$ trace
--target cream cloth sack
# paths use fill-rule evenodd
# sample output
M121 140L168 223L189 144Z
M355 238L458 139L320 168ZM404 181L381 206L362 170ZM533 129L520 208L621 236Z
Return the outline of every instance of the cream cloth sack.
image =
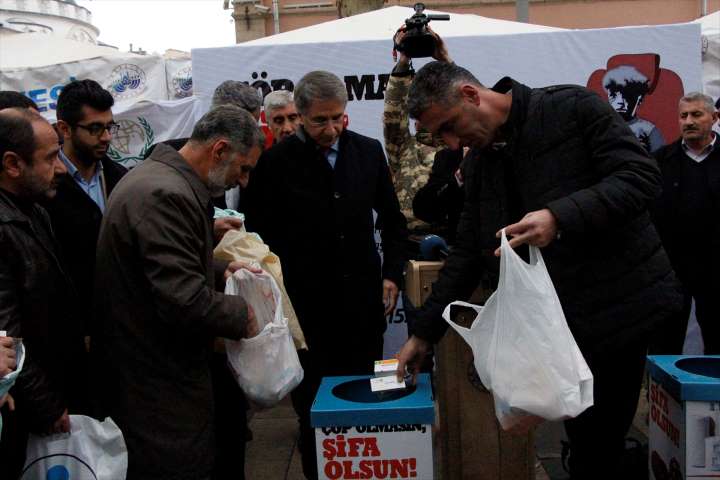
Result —
M307 345L295 312L283 283L283 277L280 260L256 234L246 232L243 225L241 229L228 231L214 250L214 257L219 260L228 261L240 261L250 264L254 263L272 276L275 280L281 293L282 301L282 307L296 349L307 349Z

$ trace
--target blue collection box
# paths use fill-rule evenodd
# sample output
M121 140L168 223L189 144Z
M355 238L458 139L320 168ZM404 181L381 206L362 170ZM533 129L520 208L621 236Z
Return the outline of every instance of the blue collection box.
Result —
M433 480L432 429L435 415L429 374L419 374L415 386L403 391L380 392L376 393L370 391L370 376L348 376L323 378L311 410L311 423L315 430L319 479L358 479L413 478L423 480Z
M649 423L649 456L650 478L654 480L675 480L691 478L720 478L720 356L682 356L659 355L648 357L648 369L650 376L649 394L650 400Z

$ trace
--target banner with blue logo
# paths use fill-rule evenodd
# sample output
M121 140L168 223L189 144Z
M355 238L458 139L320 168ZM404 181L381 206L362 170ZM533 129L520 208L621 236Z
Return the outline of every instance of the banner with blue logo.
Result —
M181 97L174 94L170 97L167 85L173 81L166 77L166 61L163 57L156 55L143 56L119 53L118 55L93 58L75 62L71 62L47 66L13 70L0 71L0 90L13 90L22 92L36 102L42 115L50 121L54 123L57 99L63 87L73 79L93 79L107 89L114 97L116 106L132 104L142 100L164 100ZM178 82L181 91L192 85L189 59L184 61L184 67L179 64L183 61L178 60L173 68L173 74L183 79ZM179 71L185 67L189 68L184 74Z

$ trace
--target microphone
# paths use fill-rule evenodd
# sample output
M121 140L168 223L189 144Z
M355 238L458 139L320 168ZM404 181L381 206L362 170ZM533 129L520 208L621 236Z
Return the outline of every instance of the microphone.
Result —
M431 261L435 261L447 258L449 252L449 248L446 241L442 237L431 234L425 236L420 242L419 247L421 256L423 260Z

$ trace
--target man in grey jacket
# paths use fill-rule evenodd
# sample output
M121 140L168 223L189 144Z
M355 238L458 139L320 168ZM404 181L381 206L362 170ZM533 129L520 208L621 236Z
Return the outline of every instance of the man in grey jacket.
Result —
M96 311L99 324L98 353L105 380L103 402L107 412L123 431L129 454L128 479L202 479L210 477L214 462L214 409L210 370L212 344L214 337L249 338L258 332L252 311L242 298L218 293L214 286L243 265L236 262L227 265L213 264L212 197L237 185L244 186L261 152L264 139L253 117L247 112L235 106L222 106L211 110L197 122L189 142L178 151L164 145L158 145L151 157L124 177L111 197L101 228L96 267Z

